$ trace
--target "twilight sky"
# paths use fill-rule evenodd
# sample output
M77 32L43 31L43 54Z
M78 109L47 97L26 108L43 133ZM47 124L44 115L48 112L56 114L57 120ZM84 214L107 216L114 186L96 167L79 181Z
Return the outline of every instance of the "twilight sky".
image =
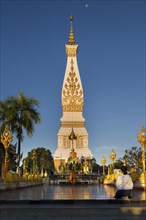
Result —
M113 147L117 154L117 158L122 156L125 149L134 146L140 146L137 140L137 135L143 123L146 127L146 88L145 43L146 9L145 0L127 0L103 1L93 0L87 1L79 0L53 1L45 0L13 1L1 0L1 18L1 43L0 47L1 53L0 62L0 99L4 100L9 96L17 96L18 92L22 91L24 95L38 99L40 103L39 111L41 115L41 123L35 126L35 132L32 138L26 136L22 144L22 150L24 158L32 148L41 147L49 148L53 155L57 146L57 135L60 125L60 119L62 115L61 98L61 91L66 65L65 45L68 41L70 24L69 20L70 14L74 14L73 27L76 42L79 46L77 59L84 92L84 106L83 115L86 120L86 128L89 134L89 146L99 165L103 154L109 163L109 153Z

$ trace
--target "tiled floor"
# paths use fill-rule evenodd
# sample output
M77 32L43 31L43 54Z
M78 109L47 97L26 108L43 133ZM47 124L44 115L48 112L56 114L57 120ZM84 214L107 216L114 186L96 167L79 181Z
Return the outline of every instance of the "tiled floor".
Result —
M53 185L43 184L45 185L19 189L6 191L4 192L0 192L0 200L51 200L70 200L68 199L78 200L83 199L81 200L100 199L109 199L113 198L114 195L116 190L114 187L105 185L78 185L74 186L70 185ZM135 189L134 188L132 193L133 197L139 200L146 200L146 191Z

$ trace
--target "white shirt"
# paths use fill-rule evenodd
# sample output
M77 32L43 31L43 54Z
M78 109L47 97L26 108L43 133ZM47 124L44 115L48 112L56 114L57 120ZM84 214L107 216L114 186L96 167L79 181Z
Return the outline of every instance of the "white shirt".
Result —
M131 178L127 173L126 175L122 174L120 175L119 175L116 181L116 186L118 190L128 190L133 188L133 183Z

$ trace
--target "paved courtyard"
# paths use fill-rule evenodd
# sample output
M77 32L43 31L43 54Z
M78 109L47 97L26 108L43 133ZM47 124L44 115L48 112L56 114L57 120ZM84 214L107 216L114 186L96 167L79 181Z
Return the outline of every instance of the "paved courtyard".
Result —
M74 185L76 186L68 185L52 185L44 184L44 185L6 191L0 192L0 219L5 220L47 220L108 220L127 220L131 219L136 220L146 220L146 192L142 190L138 190L134 189L132 194L135 198L131 200L119 201L113 199L116 190L113 186L97 185Z

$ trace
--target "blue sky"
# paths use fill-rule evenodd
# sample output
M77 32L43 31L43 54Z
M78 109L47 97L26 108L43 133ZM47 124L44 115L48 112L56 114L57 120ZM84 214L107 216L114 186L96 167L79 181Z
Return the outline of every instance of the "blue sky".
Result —
M38 99L40 103L41 124L36 125L34 134L32 138L26 136L22 144L22 151L25 157L32 148L43 147L49 148L53 155L57 146L57 135L60 125L60 119L62 115L61 98L61 91L66 65L65 45L68 41L70 24L69 19L71 12L73 15L73 29L76 42L79 46L78 51L78 64L84 92L84 106L83 115L86 120L86 127L89 134L89 146L99 164L104 154L109 164L109 153L113 147L117 154L117 158L122 156L125 149L134 146L140 146L137 140L137 135L141 128L142 124L146 125L146 106L145 101L146 95L145 82L146 84L145 51L145 0L113 1L80 1L82 0L52 1L47 0L41 1L12 1L1 1L1 42L0 97L2 101L9 96L17 96L18 92L22 91L24 95Z

